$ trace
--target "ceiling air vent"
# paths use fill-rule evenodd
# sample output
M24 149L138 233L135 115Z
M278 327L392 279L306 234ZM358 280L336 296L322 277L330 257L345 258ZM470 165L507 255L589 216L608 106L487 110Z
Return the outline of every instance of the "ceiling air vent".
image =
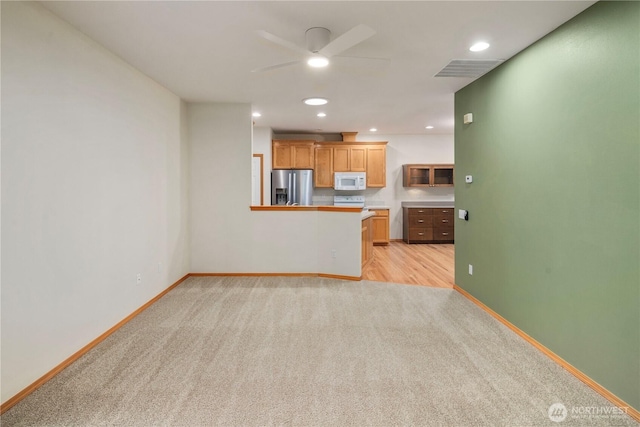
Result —
M485 60L461 59L463 60L453 60L434 76L437 77L467 77L474 78L479 77L501 64L504 60L489 59Z

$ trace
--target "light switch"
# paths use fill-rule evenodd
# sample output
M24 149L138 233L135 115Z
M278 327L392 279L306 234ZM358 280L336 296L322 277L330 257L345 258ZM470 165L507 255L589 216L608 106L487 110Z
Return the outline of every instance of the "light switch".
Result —
M468 221L468 211L461 209L459 209L459 218Z
M463 123L465 124L469 124L473 122L473 115L472 113L468 113L463 116Z
M466 175L465 178L465 182L468 183L472 183L473 179L471 175Z

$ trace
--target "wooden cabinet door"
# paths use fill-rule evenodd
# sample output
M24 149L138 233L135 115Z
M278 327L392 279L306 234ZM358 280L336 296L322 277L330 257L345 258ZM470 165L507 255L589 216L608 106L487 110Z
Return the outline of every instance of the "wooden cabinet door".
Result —
M432 174L431 178L432 186L454 186L454 165L432 165Z
M350 171L350 147L333 147L333 168L334 172L346 172Z
M357 172L367 172L366 156L367 148L363 147L351 147L349 151L350 163L350 171Z
M408 187L427 187L431 186L432 178L431 179L432 171L432 167L429 165L411 165L407 164L403 166L403 186Z
M371 210L376 213L376 216L372 217L373 237L373 245L385 245L389 244L389 210L386 209L382 210Z
M362 227L361 250L361 266L363 267L367 264L368 260L368 250L367 246L369 231L368 225L368 220L364 220L362 223Z
M314 172L314 187L323 188L332 188L334 183L333 180L333 149L330 147L315 147Z
M273 143L272 148L272 169L292 169L292 152L290 144Z
M403 167L403 186L408 187L431 187L446 186L450 187L454 186L453 178L454 174L454 165L439 165L417 164L405 164Z
M366 161L367 169L367 187L381 188L386 186L386 147L383 146L379 147L371 147L367 148L367 157Z
M292 145L292 168L297 169L314 169L314 146L311 144L307 144L305 145Z

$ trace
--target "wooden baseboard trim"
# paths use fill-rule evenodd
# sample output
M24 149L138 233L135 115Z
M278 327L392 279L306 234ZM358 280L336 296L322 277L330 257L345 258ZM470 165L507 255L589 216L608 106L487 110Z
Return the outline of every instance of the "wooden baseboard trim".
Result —
M549 349L524 332L497 313L463 289L454 284L454 289L521 337L530 344L588 386L608 400L638 422L640 422L640 411L632 407L602 386Z
M357 281L361 281L362 280L362 276L353 276L337 275L321 273L317 275L318 277L334 279L343 280Z
M320 273L190 273L189 276L194 277L221 277L225 276L240 277L262 277L260 276L269 277L279 276L284 277L316 277L329 278L343 280L359 281L362 280L362 276L353 276L339 275Z
M105 332L62 362L37 380L1 405L0 406L0 414L2 414L26 397L49 380L59 373L89 351L128 322L180 284L188 278L190 274L187 274L129 315Z
M273 276L296 277L314 277L318 275L314 273L205 273L201 272L199 273L190 273L189 276L192 277L222 277L226 276L235 277L257 277L266 276L270 277Z

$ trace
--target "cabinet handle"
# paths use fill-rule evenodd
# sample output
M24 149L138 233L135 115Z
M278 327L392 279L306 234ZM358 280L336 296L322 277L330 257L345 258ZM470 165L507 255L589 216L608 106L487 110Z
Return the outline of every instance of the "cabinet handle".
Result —
M425 221L423 220L418 220L418 223L422 223Z
M443 219L442 221L443 223L447 223L450 221Z
M423 213L425 211L421 210L416 211L419 213Z
M442 210L442 213L449 213L449 211L447 210Z
M450 233L443 232L442 235L444 236L448 236L449 234Z
M422 236L423 235L425 234L423 233L418 233L418 235Z

